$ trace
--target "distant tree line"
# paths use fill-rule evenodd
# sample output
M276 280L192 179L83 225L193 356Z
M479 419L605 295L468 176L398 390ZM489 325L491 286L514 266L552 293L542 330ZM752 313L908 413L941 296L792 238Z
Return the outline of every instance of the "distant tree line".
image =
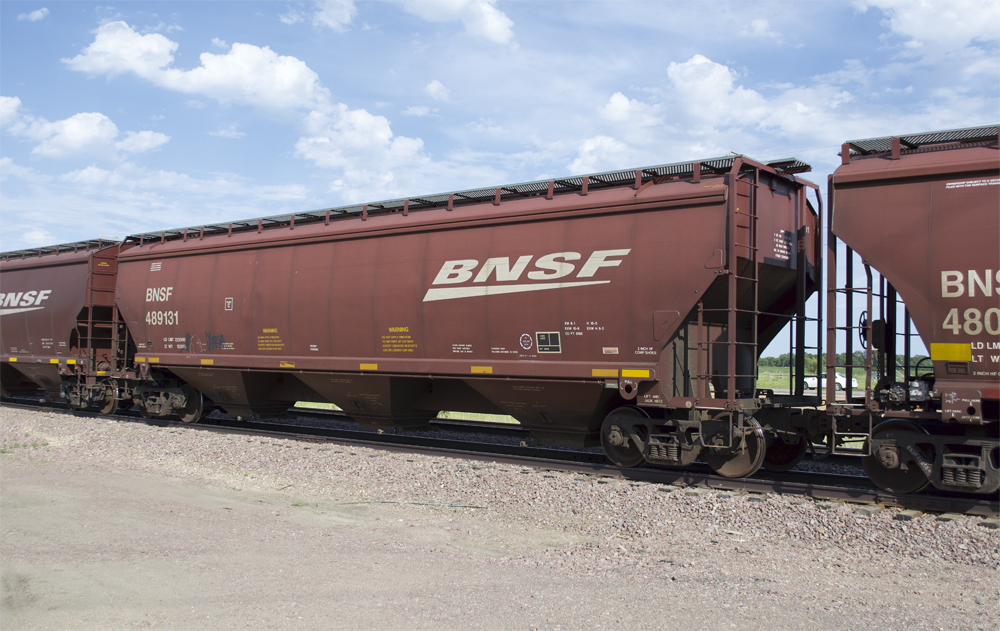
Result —
M762 367L794 367L794 354L786 353L776 357L761 357L757 364ZM825 354L818 355L806 353L805 358L805 373L815 373L819 367L825 366ZM860 366L865 365L866 355L864 351L854 351L852 364ZM842 365L848 363L846 353L837 353L835 364ZM911 358L911 371L913 371L919 361L926 357L922 355L918 355ZM904 359L903 355L897 355L897 368L902 368ZM925 362L924 367L929 368L929 362Z

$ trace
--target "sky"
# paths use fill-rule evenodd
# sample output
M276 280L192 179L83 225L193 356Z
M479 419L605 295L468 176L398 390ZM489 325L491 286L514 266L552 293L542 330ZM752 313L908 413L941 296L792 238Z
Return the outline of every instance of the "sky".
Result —
M1000 117L1000 2L871 0L827 2L508 2L501 0L430 0L291 2L3 2L0 12L0 251L330 207L344 204L712 157L732 151L763 160L795 156L815 166L809 178L821 184L838 163L839 145L846 140L996 123Z
M822 185L839 163L839 145L848 140L993 124L1000 122L1000 4L994 0L874 0L795 2L614 2L469 0L329 0L321 2L20 2L0 1L0 251L303 211L348 204L714 157L734 151L763 161L794 156L815 167L806 177Z

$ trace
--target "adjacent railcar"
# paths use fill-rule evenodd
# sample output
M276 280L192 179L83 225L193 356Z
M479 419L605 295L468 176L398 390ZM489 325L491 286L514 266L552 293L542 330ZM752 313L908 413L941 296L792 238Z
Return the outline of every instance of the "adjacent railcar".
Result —
M116 399L114 392L101 392L88 401L87 380L95 385L99 377L110 375L114 358L125 354L125 348L116 346L119 340L124 340L124 328L115 321L116 258L121 244L114 241L96 240L21 252L15 257L5 256L0 265L0 347L4 353L0 383L5 393L34 394L37 389L45 391L47 397L64 398L80 406L96 401L105 404Z
M847 322L830 301L828 348L835 348L835 331L856 331L867 361L838 366L830 354L828 384L835 369L860 370L866 377L865 397L856 399L876 422L864 464L867 473L882 489L909 493L930 484L940 489L991 493L1000 488L998 421L1000 414L1000 160L997 126L854 141L844 144L841 165L830 178L831 227L830 285L833 292L863 303L864 322ZM849 271L847 280L838 284L837 237L861 259L869 282L855 287ZM917 335L930 354L929 360L913 363ZM874 269L885 282L872 282Z

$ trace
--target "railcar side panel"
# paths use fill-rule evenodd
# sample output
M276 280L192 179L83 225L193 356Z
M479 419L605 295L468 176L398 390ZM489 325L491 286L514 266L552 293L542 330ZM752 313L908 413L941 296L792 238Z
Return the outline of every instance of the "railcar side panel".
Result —
M717 291L727 266L728 186L724 177L707 177L702 182L676 181L654 185L639 192L622 188L547 200L539 197L501 204L423 211L418 217L384 216L274 230L141 245L121 257L118 307L141 344L137 362L164 366L232 410L250 412L277 395L333 401L359 418L420 418L434 412L420 407L447 404L508 413L558 431L567 427L593 432L617 389L617 380L631 380L645 404L661 404L679 391L690 397L691 386L657 382L662 365L697 315L698 302L721 304ZM766 173L766 186L739 185L741 207L758 215L756 242L769 244L761 267L787 270L798 265L786 242L803 225L816 225L812 208L797 208L801 196L782 179ZM763 310L791 309L796 275L783 272L773 279ZM740 220L741 243L751 244L750 220ZM691 369L669 377L690 382ZM256 374L252 382L224 371ZM461 383L431 383L446 377Z
M839 168L832 177L834 189L833 231L893 284L906 304L915 325L930 352L934 365L937 388L942 391L980 390L984 399L1000 399L1000 262L1000 247L996 244L1000 226L1000 152L992 145L902 155L895 160L888 156L859 159Z
M50 393L57 393L61 382L60 365L65 366L68 360L71 366L82 358L76 336L77 319L86 304L89 253L83 252L1 262L0 267L0 348L3 363L9 367L5 371L4 386L19 373Z

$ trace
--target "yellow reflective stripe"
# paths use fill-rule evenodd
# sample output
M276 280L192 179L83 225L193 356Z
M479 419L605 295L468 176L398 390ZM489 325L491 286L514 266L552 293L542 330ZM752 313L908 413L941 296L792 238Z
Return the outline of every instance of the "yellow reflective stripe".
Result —
M143 356L135 356L134 360L137 362L143 362L145 361L145 357Z
M931 343L931 359L935 361L972 361L971 343Z
M213 365L214 363L214 359L201 359L200 361L201 365Z
M76 364L76 360L74 359L67 359L66 362L68 364Z
M59 359L50 359L50 364L57 364L59 363Z
M160 361L159 358L149 357L147 361L150 363L157 363Z
M618 377L618 369L596 369L592 369L592 377Z
M17 358L15 357L10 357L9 361L12 362L16 362L17 360Z
M360 364L360 370L375 370L379 369L377 364Z
M476 374L490 374L493 372L493 368L490 366L471 366L471 373Z
M650 374L650 370L636 370L622 369L621 376L625 378L649 378Z
M284 368L292 368L296 367L294 362L286 361L279 361L279 367Z

